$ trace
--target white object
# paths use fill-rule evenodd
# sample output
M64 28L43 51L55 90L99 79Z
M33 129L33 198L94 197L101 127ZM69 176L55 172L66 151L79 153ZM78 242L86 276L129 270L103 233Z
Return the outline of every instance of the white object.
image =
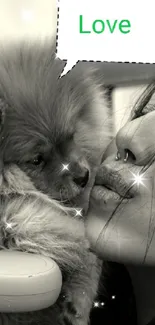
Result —
M62 284L62 279L61 272L57 264L51 259L44 256L16 251L2 250L0 253L0 312L22 312L33 311L43 309L48 307L55 303L60 293Z
M47 37L55 38L57 23L57 5L56 0L12 0L14 1L6 0L0 0L0 43L3 42L4 44L13 40L42 38L44 39Z

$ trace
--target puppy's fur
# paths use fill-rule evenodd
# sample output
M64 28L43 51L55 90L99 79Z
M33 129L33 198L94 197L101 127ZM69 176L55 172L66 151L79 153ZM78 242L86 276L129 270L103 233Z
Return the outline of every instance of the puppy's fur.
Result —
M108 109L105 94L98 81L94 71L79 65L64 77L59 78L63 68L63 63L55 57L53 47L49 42L43 43L17 45L1 50L0 59L0 83L1 135L0 144L1 166L1 185L0 189L1 207L1 248L17 249L28 252L39 253L51 257L58 263L63 275L63 282L62 293L55 305L44 311L23 314L19 315L11 314L0 316L7 319L9 325L20 324L25 320L27 324L39 325L43 324L60 325L88 325L90 310L97 291L101 263L94 254L90 252L88 242L85 236L84 221L81 217L75 216L75 206L80 207L87 211L90 194L94 181L97 169L101 161L102 156L110 140L111 130L109 120ZM84 166L89 170L89 179L84 189L75 184L74 179ZM60 171L63 163L69 163L69 172ZM11 223L11 228L6 227L7 222Z

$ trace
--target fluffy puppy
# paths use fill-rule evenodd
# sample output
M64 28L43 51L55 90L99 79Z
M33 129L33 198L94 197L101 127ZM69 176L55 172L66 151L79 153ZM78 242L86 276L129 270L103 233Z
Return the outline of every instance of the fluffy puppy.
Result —
M28 252L39 253L49 256L57 262L63 274L63 281L62 294L55 305L44 311L19 315L11 314L0 316L6 318L9 325L25 320L25 324L78 325L87 325L89 321L89 315L97 290L101 263L90 250L85 234L83 217L77 216L75 208L78 207L87 212L90 194L94 181L97 169L100 164L102 156L110 140L111 129L105 93L97 79L96 72L79 65L65 76L60 78L63 67L63 62L56 58L53 47L49 41L45 43L26 44L24 43L7 47L0 52L0 93L1 133L0 143L1 169L1 185L0 189L1 209L1 248L18 249ZM11 229L6 227L7 222L11 223Z

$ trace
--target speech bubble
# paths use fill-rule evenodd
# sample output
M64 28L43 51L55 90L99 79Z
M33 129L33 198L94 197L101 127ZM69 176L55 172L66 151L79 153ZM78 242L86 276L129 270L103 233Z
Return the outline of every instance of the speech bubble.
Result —
M94 1L86 0L58 0L58 7L57 32L57 56L61 59L67 61L67 63L63 71L61 76L66 74L79 61L129 62L144 63L155 63L154 44L153 40L155 31L153 6L154 0L148 0L147 5L145 1L137 0L123 1L125 0L112 0L108 1L98 0Z
M62 72L60 77L64 76L66 74L76 65L77 61L73 58L74 59L70 58L67 60L67 61L65 66Z

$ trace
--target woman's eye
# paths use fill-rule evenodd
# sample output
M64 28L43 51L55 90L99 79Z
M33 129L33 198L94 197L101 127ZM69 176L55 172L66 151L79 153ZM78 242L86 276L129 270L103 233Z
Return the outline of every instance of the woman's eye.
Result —
M40 165L44 160L42 155L39 155L35 157L33 161L33 164L36 165Z

